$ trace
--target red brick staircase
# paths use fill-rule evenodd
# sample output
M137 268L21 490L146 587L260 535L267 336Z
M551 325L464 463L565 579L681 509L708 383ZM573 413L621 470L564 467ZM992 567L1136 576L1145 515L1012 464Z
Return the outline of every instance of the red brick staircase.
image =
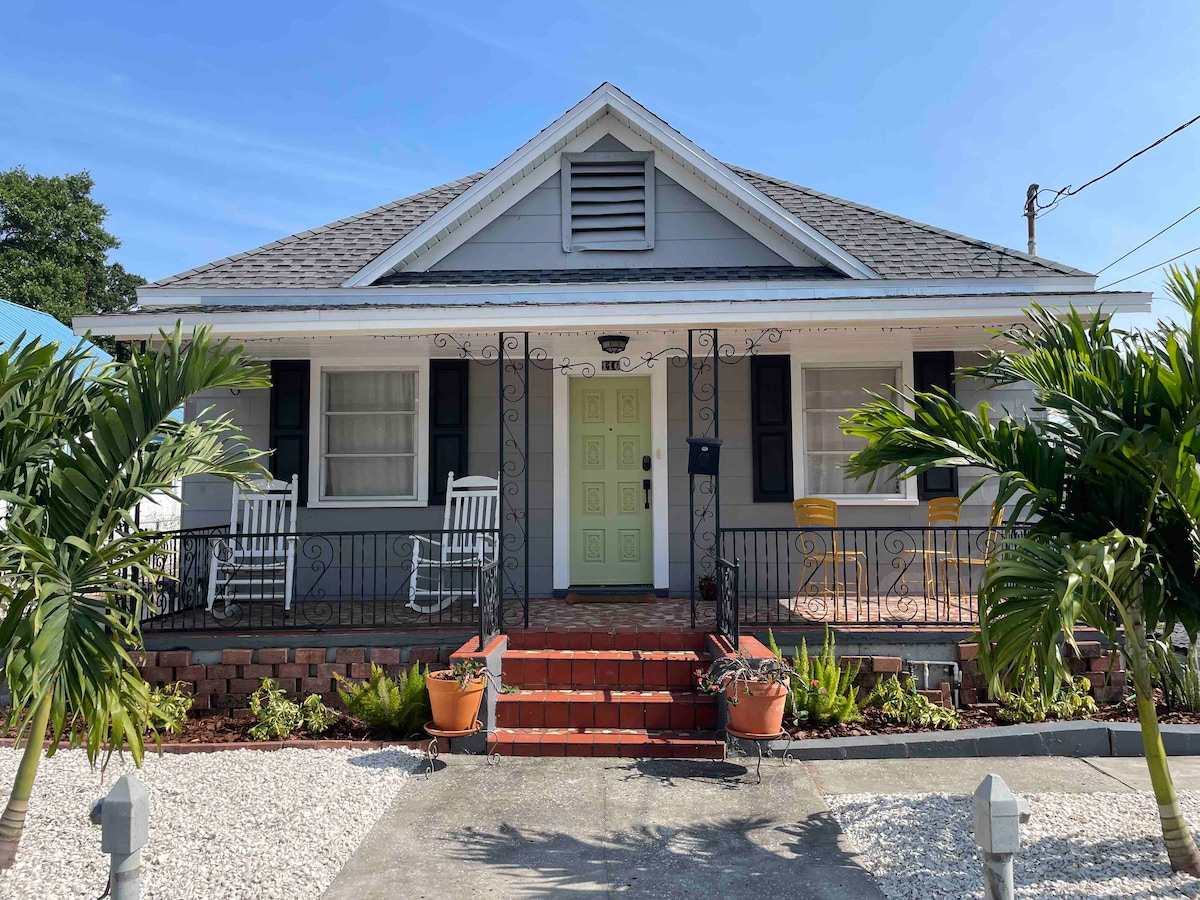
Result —
M497 697L498 752L505 755L536 756L724 758L725 744L716 737L717 711L715 699L696 692L697 672L708 665L705 633L665 629L532 629L510 633L502 661L503 682L517 689Z

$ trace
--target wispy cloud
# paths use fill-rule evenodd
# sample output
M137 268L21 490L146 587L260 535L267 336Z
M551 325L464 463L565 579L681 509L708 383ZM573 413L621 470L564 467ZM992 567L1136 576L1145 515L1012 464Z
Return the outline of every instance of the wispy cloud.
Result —
M422 183L430 177L427 168L381 165L373 160L318 147L309 142L284 142L264 134L208 120L192 117L80 89L71 85L49 84L26 79L12 73L0 73L0 95L38 105L47 111L58 110L72 115L72 129L86 128L92 136L116 139L121 145L141 147L199 161L234 166L245 174L261 169L327 183L353 184L379 189L382 197L391 198L400 183Z

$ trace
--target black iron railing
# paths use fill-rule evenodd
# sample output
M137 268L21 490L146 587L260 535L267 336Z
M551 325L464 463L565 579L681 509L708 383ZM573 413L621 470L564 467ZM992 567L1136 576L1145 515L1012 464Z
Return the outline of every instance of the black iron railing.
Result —
M715 613L716 631L727 638L735 650L740 646L739 575L739 564L736 559L732 563L722 557L717 559L717 600Z
M154 561L166 575L146 586L151 602L142 612L142 627L145 632L407 627L433 626L474 628L481 618L476 604L483 590L481 567L496 559L500 536L496 530L310 533L229 535L227 527L176 531L165 536L164 550ZM499 564L491 569L493 583L503 578Z
M479 633L480 641L479 648L481 652L491 640L499 635L503 628L502 603L502 592L500 588L499 561L492 561L480 567L479 574Z
M921 624L970 626L978 622L978 593L987 564L1003 532L989 527L860 528L846 527L720 529L719 554L726 559L738 558L740 622L753 624L830 623L877 625Z

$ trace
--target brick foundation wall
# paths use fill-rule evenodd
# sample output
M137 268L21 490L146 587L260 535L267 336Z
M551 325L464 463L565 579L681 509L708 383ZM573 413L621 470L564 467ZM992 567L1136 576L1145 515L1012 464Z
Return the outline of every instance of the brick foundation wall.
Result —
M192 710L216 710L232 714L248 709L248 696L259 687L262 678L273 678L290 694L301 697L316 693L329 705L340 707L335 675L361 680L369 677L372 663L379 664L393 677L417 661L436 669L445 667L452 648L440 646L406 646L397 648L369 647L231 649L195 652L188 650L142 651L134 656L142 676L152 686L182 682L190 686L194 700Z
M1065 647L1065 656L1072 676L1085 676L1090 683L1090 691L1098 704L1108 704L1118 702L1124 695L1127 684L1127 674L1120 653L1112 650L1106 651L1098 641L1080 641L1078 645L1078 654L1069 647ZM964 705L991 702L987 680L980 672L978 660L978 643L964 643L957 646L961 672L960 702Z

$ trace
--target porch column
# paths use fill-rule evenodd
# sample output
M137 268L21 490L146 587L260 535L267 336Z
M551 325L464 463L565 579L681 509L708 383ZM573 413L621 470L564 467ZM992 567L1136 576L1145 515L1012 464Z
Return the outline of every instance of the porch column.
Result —
M519 615L505 609L502 601L501 621L513 624L519 621L526 629L529 624L529 511L528 460L530 437L529 397L530 353L528 332L512 333L500 332L497 343L497 443L500 490L500 544L499 551L503 598L518 600L521 605ZM513 581L518 572L520 579L519 586Z
M717 329L689 329L687 362L688 382L689 437L719 438L719 335ZM720 521L719 475L697 476L689 472L689 593L692 627L697 627L697 580L701 574L716 574L715 560L719 552L718 546ZM708 614L702 624L710 624ZM697 550L701 558L697 566Z

